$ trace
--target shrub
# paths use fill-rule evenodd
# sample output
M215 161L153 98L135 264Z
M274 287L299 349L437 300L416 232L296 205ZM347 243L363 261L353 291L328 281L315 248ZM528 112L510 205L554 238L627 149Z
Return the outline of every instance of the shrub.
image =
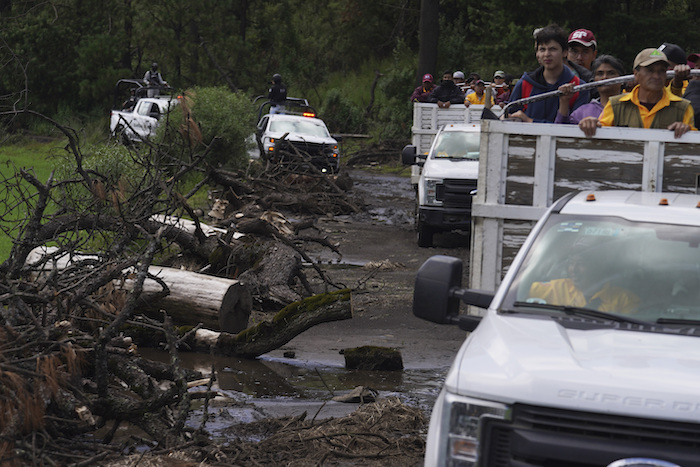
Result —
M199 152L209 147L206 161L215 167L241 168L247 165L249 144L246 140L254 131L257 116L251 100L241 92L232 92L223 87L197 87L186 92L182 104L174 109L169 116L167 128L171 135L179 131L183 141Z

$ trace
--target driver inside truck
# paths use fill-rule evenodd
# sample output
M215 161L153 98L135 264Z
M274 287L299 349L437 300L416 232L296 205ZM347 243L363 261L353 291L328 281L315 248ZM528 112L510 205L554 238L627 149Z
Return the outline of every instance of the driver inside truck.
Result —
M567 277L559 278L543 282L535 282L531 285L528 302L543 303L592 309L606 312L627 313L635 313L639 309L640 301L638 296L626 289L613 285L607 280L610 270L614 268L603 254L580 251L569 256L566 273Z

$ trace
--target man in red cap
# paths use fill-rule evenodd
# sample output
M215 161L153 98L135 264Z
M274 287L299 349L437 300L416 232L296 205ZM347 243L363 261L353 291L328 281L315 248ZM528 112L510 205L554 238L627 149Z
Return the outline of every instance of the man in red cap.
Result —
M588 83L594 79L591 71L591 65L597 54L597 42L593 33L587 29L576 29L569 35L568 40L569 48L567 58L567 64L574 72L580 78Z
M434 89L434 85L433 78L431 74L425 74L423 77L422 84L415 88L410 98L411 102L430 102L430 94Z

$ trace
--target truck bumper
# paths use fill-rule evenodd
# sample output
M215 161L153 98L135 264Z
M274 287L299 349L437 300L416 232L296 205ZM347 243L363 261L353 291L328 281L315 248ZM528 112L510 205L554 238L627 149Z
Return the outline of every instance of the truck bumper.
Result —
M434 207L420 207L418 213L419 221L436 230L442 230L446 231L455 230L468 229L471 224L471 209L465 209Z

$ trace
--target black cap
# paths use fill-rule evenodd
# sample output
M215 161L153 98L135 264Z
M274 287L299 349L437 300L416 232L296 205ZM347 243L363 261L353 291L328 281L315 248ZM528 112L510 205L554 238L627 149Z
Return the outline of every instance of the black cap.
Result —
M686 64L687 60L685 51L679 46L675 44L669 43L664 43L657 48L664 53L669 61L677 65L680 64Z

